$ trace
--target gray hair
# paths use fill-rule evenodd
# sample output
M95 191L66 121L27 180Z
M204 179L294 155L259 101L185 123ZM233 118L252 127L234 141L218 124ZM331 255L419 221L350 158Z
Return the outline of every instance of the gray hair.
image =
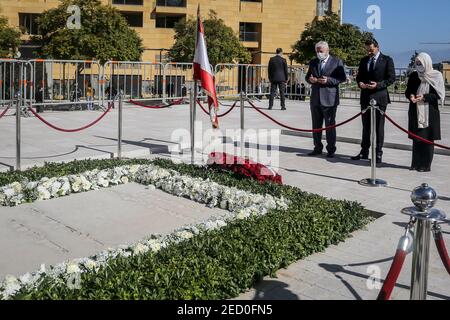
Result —
M325 41L320 41L315 45L315 49L320 48L324 48L329 49L329 46L327 42Z

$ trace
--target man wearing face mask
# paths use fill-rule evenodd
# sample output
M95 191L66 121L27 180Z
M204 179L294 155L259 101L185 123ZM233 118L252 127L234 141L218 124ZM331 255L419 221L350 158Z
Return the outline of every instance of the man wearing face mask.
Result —
M309 64L309 68L305 78L307 82L311 84L311 96L310 105L313 129L318 129L323 128L324 121L326 127L331 126L335 124L337 106L339 105L339 84L346 81L346 76L342 60L329 54L329 47L327 42L321 40L315 47L317 58L313 59ZM336 129L326 130L327 150L327 157L333 158L336 151ZM314 150L308 154L311 156L321 155L323 150L322 137L322 132L313 133Z
M382 111L386 111L387 105L391 103L388 91L388 87L394 83L396 79L394 63L392 58L381 53L377 41L373 39L365 41L365 44L368 55L362 59L360 63L356 80L361 91L360 99L361 109L366 109L370 104L371 99L376 100L378 106ZM368 159L369 150L371 143L370 139L371 133L371 112L366 112L362 117L363 130L362 137L361 150L359 154L350 159L354 160ZM376 111L376 163L380 164L382 161L384 138L384 131L385 117Z

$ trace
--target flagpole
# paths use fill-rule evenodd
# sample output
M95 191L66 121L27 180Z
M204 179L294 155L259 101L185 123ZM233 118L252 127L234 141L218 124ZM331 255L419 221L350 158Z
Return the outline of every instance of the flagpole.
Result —
M195 162L195 132L196 112L197 102L198 92L197 79L195 78L195 74L193 71L193 86L194 84L193 93L193 102L191 108L191 159L191 163L194 164ZM195 45L194 54L197 47L198 37L199 28L200 10L200 4L198 4L197 17L196 27L195 34ZM191 90L191 94L192 96L192 92Z

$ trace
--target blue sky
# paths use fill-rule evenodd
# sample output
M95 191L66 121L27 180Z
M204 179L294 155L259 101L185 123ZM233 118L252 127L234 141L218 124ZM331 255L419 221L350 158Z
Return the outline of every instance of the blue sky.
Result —
M403 67L408 61L411 54L416 50L429 52L435 62L439 62L443 60L450 60L450 44L440 45L420 44L424 42L439 42L450 43L450 0L344 0L344 22L355 24L364 30L373 32L380 44L382 51L387 54L392 55L397 61L398 67ZM380 7L381 11L381 30L369 30L367 26L367 20L370 15L366 12L369 5L376 5Z

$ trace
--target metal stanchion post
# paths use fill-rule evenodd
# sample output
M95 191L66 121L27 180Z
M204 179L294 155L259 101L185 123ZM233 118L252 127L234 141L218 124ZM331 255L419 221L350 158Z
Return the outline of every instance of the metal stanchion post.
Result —
M376 178L376 108L377 102L373 98L370 102L371 110L371 178L364 179L359 182L361 185L373 187L382 187L387 186L387 182L383 180Z
M123 94L122 90L120 90L119 95L118 114L118 159L121 160L122 158L122 137L123 121L122 117L123 103ZM114 99L113 102L114 104Z
M410 300L426 300L427 294L428 267L429 259L430 236L432 223L444 221L446 216L444 212L438 209L433 208L438 198L435 190L425 183L414 189L411 195L411 199L415 206L403 209L402 213L412 216L416 219L413 244L414 244L411 280L411 287Z
M196 89L197 85L194 81L194 89L190 88L190 128L191 148L191 163L194 164L195 160L195 123L196 117L195 113L196 107Z
M20 89L18 95L17 93L16 106L16 170L21 170L21 117L22 99L22 95L20 91Z
M245 105L244 97L244 93L242 90L240 93L240 156L243 157L245 156L245 145L244 136L245 122L244 103Z

